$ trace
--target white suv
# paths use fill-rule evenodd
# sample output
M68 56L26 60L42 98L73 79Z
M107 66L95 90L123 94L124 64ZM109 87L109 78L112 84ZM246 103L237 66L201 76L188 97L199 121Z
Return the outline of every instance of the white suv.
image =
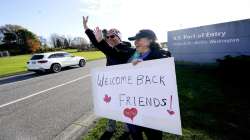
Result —
M29 71L33 71L38 73L40 72L44 72L49 70L56 73L56 72L60 72L62 67L74 66L77 65L81 67L83 67L86 63L86 62L85 58L76 56L74 56L66 52L48 52L50 53L46 53L34 54L31 58L27 63L27 67Z

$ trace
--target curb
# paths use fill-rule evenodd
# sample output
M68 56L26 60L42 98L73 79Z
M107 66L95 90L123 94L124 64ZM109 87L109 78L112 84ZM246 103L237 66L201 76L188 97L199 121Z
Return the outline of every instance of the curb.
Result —
M94 125L94 122L98 119L94 114L92 111L81 116L78 120L74 121L71 125L66 128L56 136L53 140L81 140L81 138L89 129L90 128Z
M13 76L12 74L10 75L0 77L0 81L12 78L24 76L30 75L35 73L33 72L24 71L23 73L18 73L20 74L16 73L18 74L13 73Z

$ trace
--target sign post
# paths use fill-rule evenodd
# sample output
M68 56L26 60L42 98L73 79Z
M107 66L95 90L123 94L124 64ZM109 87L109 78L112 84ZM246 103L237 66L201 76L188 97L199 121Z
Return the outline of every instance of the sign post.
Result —
M212 63L216 62L216 59L221 59L225 57L223 56L229 55L233 56L246 55L250 55L250 19L245 19L247 20L242 20L236 21L217 24L198 27L186 29L171 31L168 32L168 47L170 51L177 61L185 61L199 63Z

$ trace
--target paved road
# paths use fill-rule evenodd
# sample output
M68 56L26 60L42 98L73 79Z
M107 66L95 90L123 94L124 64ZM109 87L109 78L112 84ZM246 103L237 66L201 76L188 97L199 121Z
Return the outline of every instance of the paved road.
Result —
M11 82L7 79L1 82L0 89L0 140L48 140L52 139L82 115L92 110L92 104L91 87L89 71L94 67L104 66L106 60L100 60L88 62L86 66L82 68L76 68L65 70L59 73L38 76L34 74L27 76L22 79L22 77L18 77L16 81L12 79Z

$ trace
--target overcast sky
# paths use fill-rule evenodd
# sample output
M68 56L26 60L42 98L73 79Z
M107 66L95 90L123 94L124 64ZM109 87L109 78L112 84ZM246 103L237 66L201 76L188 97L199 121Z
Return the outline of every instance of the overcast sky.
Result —
M205 25L230 21L250 18L250 0L1 0L0 5L0 25L9 24L17 24L25 27L32 31L38 35L48 38L53 33L57 33L62 35L79 36L84 36L84 33L82 25L82 16L86 15L90 16L89 21L89 25L91 28L98 26L101 28L118 28L122 32L124 41L128 39L126 37L133 36L138 30L147 28L155 31L160 41L167 41L167 31L185 28Z

